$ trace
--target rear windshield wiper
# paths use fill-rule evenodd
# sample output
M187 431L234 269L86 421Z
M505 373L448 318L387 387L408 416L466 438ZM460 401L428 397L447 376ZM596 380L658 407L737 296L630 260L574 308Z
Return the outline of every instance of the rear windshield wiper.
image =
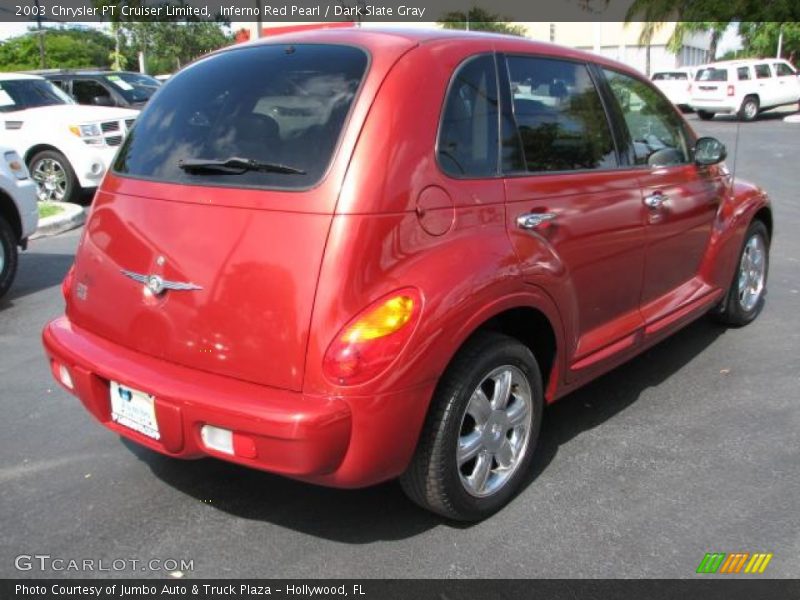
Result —
M277 163L260 162L253 159L242 158L238 157L232 157L224 160L195 158L182 159L178 161L178 167L188 172L203 173L226 173L239 174L248 171L258 171L275 173L304 175L307 171L290 166Z

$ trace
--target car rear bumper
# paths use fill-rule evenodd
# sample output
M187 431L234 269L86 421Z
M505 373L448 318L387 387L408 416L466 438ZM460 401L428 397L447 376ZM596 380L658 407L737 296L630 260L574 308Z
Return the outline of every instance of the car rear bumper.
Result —
M64 316L48 323L43 332L43 344L52 365L64 365L69 371L73 384L71 392L79 398L87 410L107 428L146 447L174 457L196 458L208 455L267 471L310 480L322 480L338 469L348 450L351 433L351 412L347 403L337 398L311 397L300 393L274 389L187 368L128 350L76 327ZM110 381L115 381L154 396L156 418L161 436L156 440L112 421L110 406ZM205 448L200 433L201 427L206 424L231 430L247 442L235 448L236 456ZM58 381L57 366L52 370Z
M738 104L731 104L716 100L699 100L694 98L688 103L693 110L699 110L716 113L727 114L738 112Z
M14 199L17 205L20 218L21 230L20 241L24 241L36 231L38 223L38 206L36 192L36 187L31 178L17 182L17 188L14 193Z

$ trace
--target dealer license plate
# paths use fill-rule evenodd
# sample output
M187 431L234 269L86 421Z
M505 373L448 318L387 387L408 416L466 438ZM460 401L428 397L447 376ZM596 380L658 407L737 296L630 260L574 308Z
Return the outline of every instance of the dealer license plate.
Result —
M156 440L161 438L155 413L154 396L122 385L112 381L110 385L111 417L113 421Z

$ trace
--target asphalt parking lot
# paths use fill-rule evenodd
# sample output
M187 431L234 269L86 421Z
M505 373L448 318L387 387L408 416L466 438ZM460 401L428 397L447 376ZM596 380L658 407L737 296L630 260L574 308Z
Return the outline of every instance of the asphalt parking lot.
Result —
M800 255L798 179L800 124L783 123L781 115L765 115L757 122L740 126L736 152L736 122L689 120L700 133L718 137L729 146L729 164L739 177L758 182L772 195L776 226L767 305L759 320L744 329L725 330L702 319L650 351L548 409L530 483L509 506L489 520L473 526L455 526L413 507L394 482L358 492L323 489L212 460L186 462L169 459L128 444L95 423L78 402L53 383L38 338L42 325L63 310L59 284L70 263L80 232L35 241L21 259L18 279L8 298L0 302L0 497L0 577L87 576L93 573L14 568L16 556L39 554L70 560L192 560L185 577L692 577L705 552L774 552L766 577L800 577L800 392ZM95 575L163 577L166 572L128 568Z

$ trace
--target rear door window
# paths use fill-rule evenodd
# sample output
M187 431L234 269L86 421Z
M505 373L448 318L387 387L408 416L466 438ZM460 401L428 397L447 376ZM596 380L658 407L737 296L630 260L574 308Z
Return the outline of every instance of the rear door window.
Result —
M451 82L447 96L437 146L438 161L443 171L455 177L488 177L498 174L498 98L495 60L492 55L482 55L469 60L458 68Z
M748 67L737 67L737 76L738 80L742 81L751 79L750 72Z
M92 80L88 80L74 79L72 85L73 94L79 103L88 105L93 103L93 99L97 97L104 97L114 101L109 91L104 86L97 82Z
M514 116L522 143L525 162L528 172L561 171L612 168L618 166L616 150L602 102L585 64L539 57L508 56L507 61Z
M172 183L284 189L305 189L316 184L327 170L348 114L367 68L368 58L364 51L350 46L319 44L264 45L227 51L200 61L175 75L147 105L117 156L114 170L121 174ZM250 169L239 167L202 170L180 168L188 162L227 161L232 158L258 163L258 168Z
M771 72L769 66L766 64L759 64L754 67L757 80L758 79L767 79L771 77Z

